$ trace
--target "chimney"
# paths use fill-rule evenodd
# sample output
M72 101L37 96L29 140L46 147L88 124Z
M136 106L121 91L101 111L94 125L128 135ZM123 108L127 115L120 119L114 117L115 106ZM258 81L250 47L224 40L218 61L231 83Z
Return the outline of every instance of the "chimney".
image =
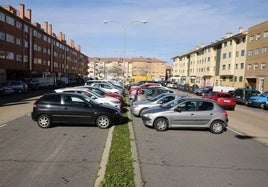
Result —
M20 4L20 9L19 16L22 20L24 18L25 10L25 5L24 4Z
M243 27L239 27L239 33L242 33L243 31Z
M70 47L74 49L75 48L74 45L74 41L72 40L70 40L70 44L69 42Z
M81 51L81 47L82 46L78 45L77 49L80 53Z
M31 21L31 9L27 9L26 16L26 18L30 19L28 20Z
M49 24L48 27L48 34L52 36L52 24Z
M44 32L47 33L48 33L48 22L46 20L44 23Z

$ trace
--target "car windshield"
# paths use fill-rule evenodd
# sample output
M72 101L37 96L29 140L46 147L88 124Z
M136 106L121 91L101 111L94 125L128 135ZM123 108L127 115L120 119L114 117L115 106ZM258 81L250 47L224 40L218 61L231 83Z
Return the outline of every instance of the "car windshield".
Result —
M160 105L160 107L169 109L177 105L183 101L185 100L181 98L179 98L174 100L173 100L167 103Z
M156 101L165 95L166 94L161 94L159 95L158 95L152 98L148 99L151 103L152 102Z

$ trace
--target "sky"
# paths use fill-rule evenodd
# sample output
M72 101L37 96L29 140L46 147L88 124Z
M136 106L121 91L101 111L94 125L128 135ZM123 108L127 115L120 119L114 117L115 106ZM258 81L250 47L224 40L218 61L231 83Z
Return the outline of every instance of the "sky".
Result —
M32 9L32 22L37 22L42 25L46 21L53 26L53 31L57 36L61 31L65 36L67 43L71 40L75 41L75 46L81 45L81 52L89 57L100 57L104 58L113 57L122 57L131 58L135 57L156 58L164 61L171 66L173 57L184 54L200 45L207 45L226 36L226 33L231 32L236 35L239 31L239 27L242 27L244 31L253 26L268 20L268 0L163 0L58 0L0 0L0 5L10 5L19 10L19 5L24 4L26 9ZM103 20L110 20L106 25ZM145 21L148 23L144 24L140 21Z

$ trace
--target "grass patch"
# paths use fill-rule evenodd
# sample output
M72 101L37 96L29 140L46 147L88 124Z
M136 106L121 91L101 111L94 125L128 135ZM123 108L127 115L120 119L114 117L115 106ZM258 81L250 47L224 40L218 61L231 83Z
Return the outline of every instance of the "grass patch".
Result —
M135 185L134 177L133 162L131 151L130 136L128 125L128 123L124 123L126 124L115 126L114 128L112 141L108 162L106 166L106 170L104 179L99 186L104 187L116 187L121 186L134 187ZM125 112L123 117L127 117L127 112Z

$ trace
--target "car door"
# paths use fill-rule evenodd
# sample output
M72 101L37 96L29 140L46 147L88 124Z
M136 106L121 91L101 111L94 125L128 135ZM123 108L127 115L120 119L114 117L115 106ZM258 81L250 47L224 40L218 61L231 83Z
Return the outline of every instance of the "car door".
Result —
M195 124L201 127L210 124L210 122L214 115L214 110L213 112L214 104L212 102L208 101L199 101L197 107L197 111L195 113L195 120L196 120Z
M64 95L63 98L65 109L68 112L66 116L67 123L86 124L94 124L95 122L95 116L94 111L95 113L94 107L80 97L79 96L71 95Z
M171 121L170 126L176 127L176 126L180 127L179 126L183 127L194 126L197 124L196 117L196 108L197 104L196 101L186 101L178 104L173 110L171 114L170 119Z

